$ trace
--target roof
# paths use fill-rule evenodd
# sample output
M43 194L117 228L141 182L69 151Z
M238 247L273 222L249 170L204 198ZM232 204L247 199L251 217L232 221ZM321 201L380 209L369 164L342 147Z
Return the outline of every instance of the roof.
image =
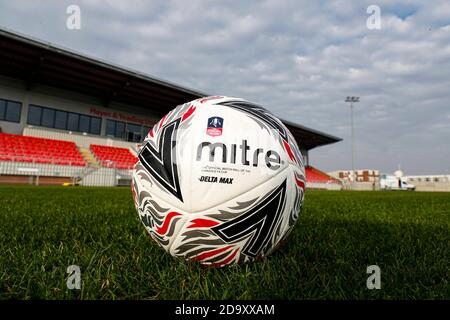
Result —
M325 145L337 142L342 141L342 138L341 138L306 127L283 119L281 120L286 126L294 136L299 144L306 150L310 150L316 147Z
M23 80L28 91L37 83L86 94L100 99L105 107L109 106L111 102L119 102L146 108L150 108L163 116L176 105L202 97L211 95L197 91L135 71L78 53L49 43L0 28L0 69L3 75ZM340 141L342 139L288 121L282 120L286 125L304 149L310 150L315 147Z

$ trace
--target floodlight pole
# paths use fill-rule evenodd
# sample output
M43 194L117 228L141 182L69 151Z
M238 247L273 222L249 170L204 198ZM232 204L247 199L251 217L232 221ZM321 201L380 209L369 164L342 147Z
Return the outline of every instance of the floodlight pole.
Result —
M354 189L354 183L356 178L355 171L355 143L354 126L353 107L353 103L359 102L359 97L353 96L347 96L345 102L350 102L351 123L351 130L352 150L352 165L351 178L352 176L351 185L352 189Z

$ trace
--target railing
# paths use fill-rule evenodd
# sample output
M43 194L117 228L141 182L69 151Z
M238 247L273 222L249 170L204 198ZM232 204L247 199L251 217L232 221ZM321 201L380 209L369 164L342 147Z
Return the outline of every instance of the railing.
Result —
M61 165L79 167L86 167L87 165L86 160L72 160L56 159L51 157L41 156L37 157L12 155L8 154L0 153L0 161L9 162L18 162L23 163L40 164Z
M331 180L329 181L324 182L308 181L306 183L306 189L317 189L336 190L340 190L342 189L342 185Z
M16 161L0 161L0 175L3 176L23 176L36 177L32 180L34 184L39 184L39 177L51 177L68 178L74 184L81 176L81 172L87 167L83 166L60 165L55 163L44 163ZM6 182L10 180L8 178L2 180ZM18 159L13 160L21 160L19 156Z
M111 160L99 160L97 159L100 163L101 166L107 168L111 168L121 170L131 170L134 168L134 164L132 165L126 165L115 162Z
M124 165L119 165L112 161L109 161L107 166L102 166L89 173L83 177L81 184L87 186L127 186L131 185L131 178L133 166L128 166L124 169Z

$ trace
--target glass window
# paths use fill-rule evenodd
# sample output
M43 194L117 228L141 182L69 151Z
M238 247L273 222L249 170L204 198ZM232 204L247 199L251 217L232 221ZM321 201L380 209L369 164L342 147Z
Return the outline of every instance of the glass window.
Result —
M125 123L121 122L116 122L116 128L115 137L122 138L124 137L125 131Z
M131 141L134 142L141 142L143 139L141 134L135 133L137 134L133 134L133 137Z
M146 137L149 133L151 128L146 126L143 126L143 137Z
M47 127L54 127L54 123L55 111L54 109L43 108L42 111L42 116L41 125Z
M116 122L111 120L107 120L106 127L106 135L114 137L115 135L115 126Z
M28 118L27 123L30 124L66 130L90 133L95 134L100 134L101 128L101 118L78 114L76 113L63 111L34 105L30 105L28 111ZM115 121L108 121L108 125L113 124L111 135L115 135ZM12 107L17 107L13 104L19 104L19 113L18 117L20 118L20 103L13 102ZM10 115L10 119L17 119L18 116ZM2 110L0 107L0 117ZM6 103L6 108L9 106Z
M21 107L21 103L18 102L8 101L6 106L6 110L5 119L7 121L16 122L20 122Z
M41 121L41 118L42 108L37 106L31 105L30 105L28 109L28 118L27 123L33 125L40 125Z
M80 115L79 122L79 131L84 132L89 132L90 124L90 117L85 115Z
M142 141L141 140L141 136L142 126L129 123L127 125L127 141L136 142Z
M79 115L74 113L68 113L68 124L67 129L71 131L78 131L79 117Z
M100 134L101 126L101 118L93 117L91 118L90 133L95 134Z
M6 105L6 101L4 100L0 100L0 120L4 120L5 119Z
M58 129L66 129L67 127L67 112L61 111L56 111L55 114L55 123L54 127Z
M127 126L127 131L129 132L138 133L136 134L141 134L141 126L133 124L128 123Z

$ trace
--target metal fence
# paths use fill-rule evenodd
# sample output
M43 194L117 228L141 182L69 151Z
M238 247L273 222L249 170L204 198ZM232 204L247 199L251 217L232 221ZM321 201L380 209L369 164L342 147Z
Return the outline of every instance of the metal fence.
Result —
M337 183L331 182L306 182L306 189L316 189L335 190L340 190L342 189L342 185Z
M131 176L132 168L126 169L119 168L112 162L108 163L108 167L77 166L65 165L60 165L55 163L38 163L34 162L6 161L0 161L0 175L2 182L8 182L8 178L24 176L30 177L29 183L39 185L42 177L56 177L67 178L73 185L94 186L129 186L131 183Z

